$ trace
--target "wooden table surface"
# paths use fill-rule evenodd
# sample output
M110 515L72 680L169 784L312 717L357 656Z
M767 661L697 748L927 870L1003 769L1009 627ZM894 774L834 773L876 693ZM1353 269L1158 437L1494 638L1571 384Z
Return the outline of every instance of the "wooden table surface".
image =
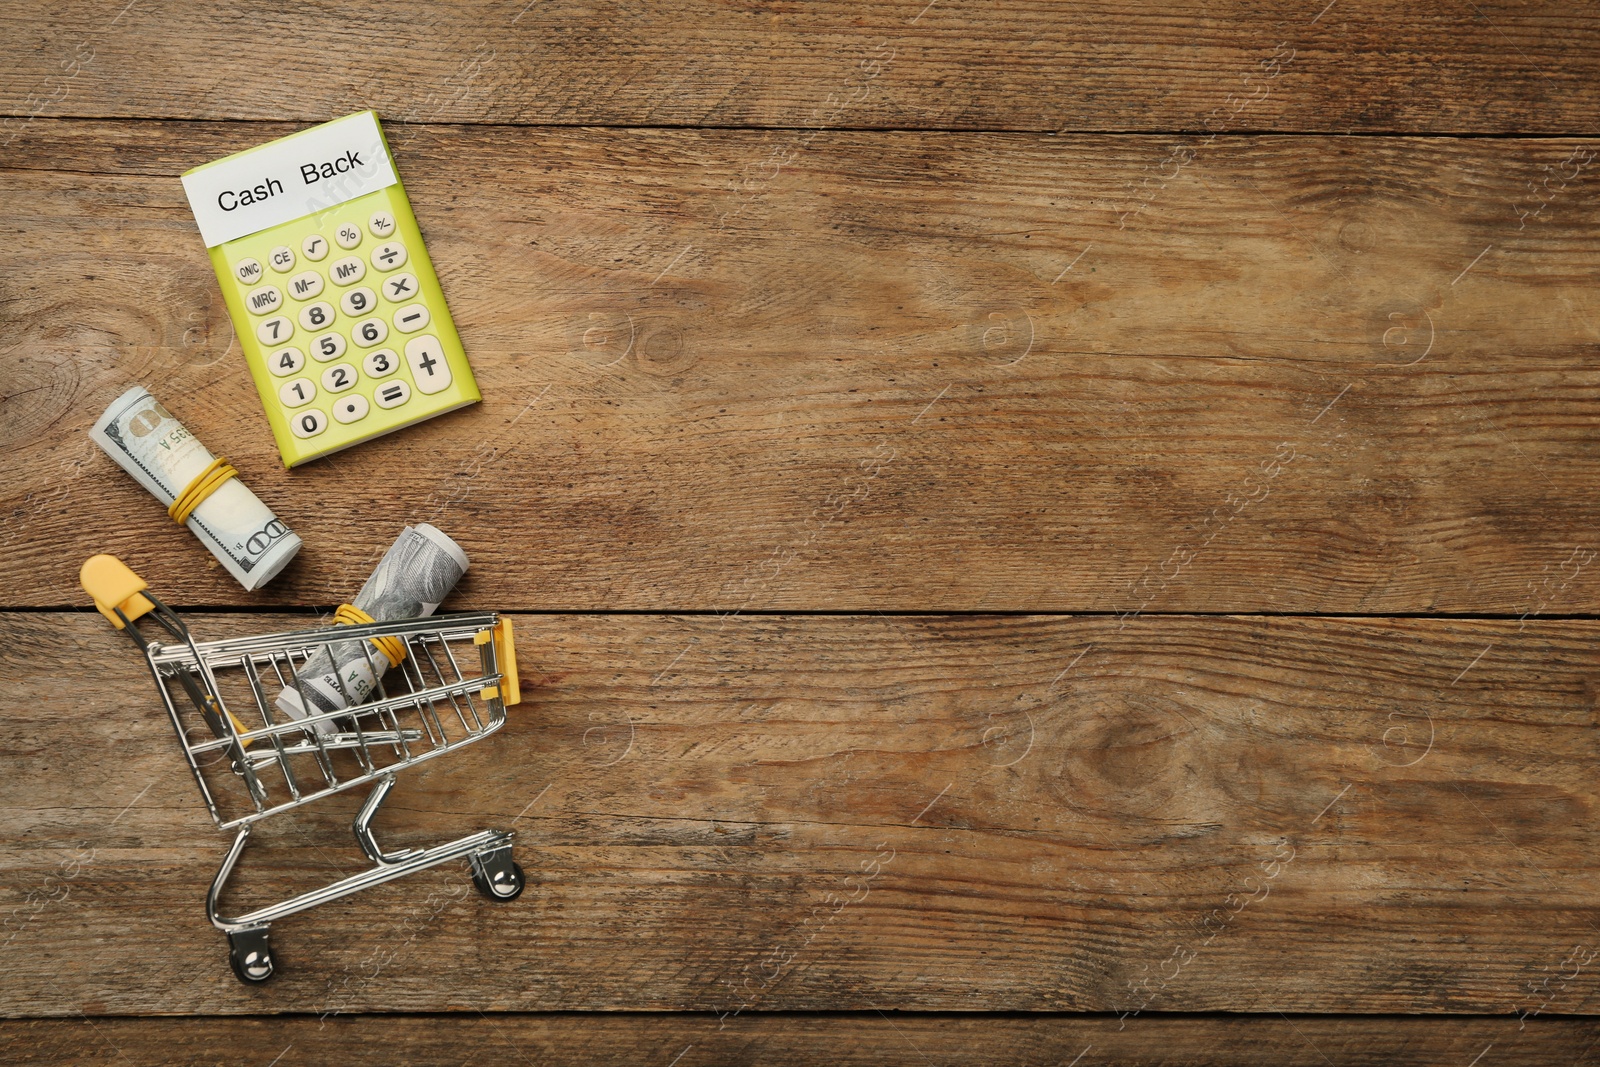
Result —
M505 1063L1555 1064L1600 1062L1600 444L1600 16L1555 0L1142 3L576 3L560 0L312 5L2 2L0 14L0 715L0 1062ZM487 825L514 829L530 888L510 906L485 903L453 863L274 924L281 974L261 988L237 984L201 904L225 840L206 817L140 660L86 603L76 571L95 551L121 554L206 637L309 626L351 595L404 522L431 521L461 541L473 567L446 607L516 612L526 698L496 737L402 777L381 821L396 843L428 843ZM189 167L366 106L379 111L482 389L484 403L289 473L281 468L177 176ZM299 558L263 592L247 594L85 436L106 403L134 383L147 385L305 538ZM238 895L288 895L361 865L347 796L263 824Z

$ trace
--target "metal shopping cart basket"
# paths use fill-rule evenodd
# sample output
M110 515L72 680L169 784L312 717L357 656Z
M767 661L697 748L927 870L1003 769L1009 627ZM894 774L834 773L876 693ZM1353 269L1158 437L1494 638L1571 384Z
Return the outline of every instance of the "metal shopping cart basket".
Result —
M103 615L132 638L147 660L197 786L218 828L237 832L206 897L207 918L229 938L231 968L246 983L264 982L276 971L268 936L272 921L445 862L466 857L478 891L493 901L513 901L525 886L524 872L512 859L512 832L487 829L432 848L384 852L374 839L370 824L401 770L478 741L503 726L507 708L520 700L510 619L490 611L197 642L181 619L152 594L143 580L113 556L99 555L84 563L81 581ZM309 892L232 918L219 914L218 902L257 821L363 785L373 787L353 823L354 836L373 867ZM168 645L149 641L131 624L147 615L175 640ZM318 712L329 700L310 691L319 682L332 682L345 706ZM292 696L298 719L286 711L284 690ZM336 663L342 669L319 674L321 666ZM359 697L347 701L346 684Z

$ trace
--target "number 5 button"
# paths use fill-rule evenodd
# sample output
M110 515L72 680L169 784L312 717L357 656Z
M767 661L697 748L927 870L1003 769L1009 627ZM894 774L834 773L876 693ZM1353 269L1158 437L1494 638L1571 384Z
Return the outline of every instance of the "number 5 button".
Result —
M405 354L418 390L424 394L437 393L449 387L452 379L451 371L439 341L435 336L423 334L408 341L405 346Z

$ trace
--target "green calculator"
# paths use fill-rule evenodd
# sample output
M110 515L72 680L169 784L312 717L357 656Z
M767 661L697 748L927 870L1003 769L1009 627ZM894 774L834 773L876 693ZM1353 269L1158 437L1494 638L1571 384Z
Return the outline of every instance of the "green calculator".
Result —
M480 394L375 113L369 109L191 169L181 177L285 466L292 467L479 400Z

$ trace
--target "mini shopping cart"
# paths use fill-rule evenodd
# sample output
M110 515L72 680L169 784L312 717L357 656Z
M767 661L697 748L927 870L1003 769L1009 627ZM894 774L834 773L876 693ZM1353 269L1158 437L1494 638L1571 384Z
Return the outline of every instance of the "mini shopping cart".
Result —
M84 563L81 579L101 613L132 638L146 659L200 793L219 829L237 831L206 897L209 921L228 936L233 973L246 984L266 981L276 971L268 933L273 921L451 860L467 858L475 886L492 901L513 901L525 887L524 871L512 860L512 833L487 829L429 849L381 850L369 826L400 771L480 740L504 725L507 707L520 702L510 619L490 611L196 642L182 620L151 593L145 582L113 556L99 555ZM354 836L373 867L320 888L233 918L219 914L219 900L257 822L345 790L373 787L353 822ZM308 665L355 660L357 648L373 685L364 702L320 713L308 694ZM175 640L168 645L149 641L131 624L147 615ZM292 717L273 696L293 689L302 717Z

